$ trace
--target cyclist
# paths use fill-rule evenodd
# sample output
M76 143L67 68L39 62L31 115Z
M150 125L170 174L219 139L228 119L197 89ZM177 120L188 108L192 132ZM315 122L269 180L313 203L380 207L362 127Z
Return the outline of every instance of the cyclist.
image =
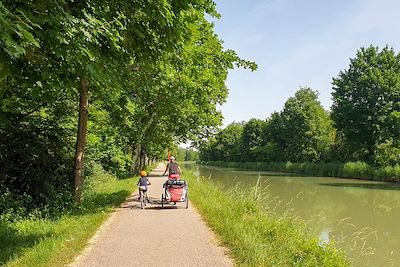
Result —
M139 172L141 177L140 177L138 182L137 185L139 185L139 200L141 195L141 194L145 194L146 200L147 198L148 203L150 202L147 195L147 186L151 184L148 178L147 177L147 172L143 170Z
M180 178L181 170L179 166L175 161L175 157L171 156L170 161L167 165L163 175L166 175L167 171L168 173L168 177L171 179L178 179Z

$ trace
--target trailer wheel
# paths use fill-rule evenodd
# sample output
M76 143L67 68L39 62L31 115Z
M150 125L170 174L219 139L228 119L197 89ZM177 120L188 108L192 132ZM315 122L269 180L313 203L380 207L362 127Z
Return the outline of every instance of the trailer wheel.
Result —
M164 201L164 196L162 193L161 202L161 206L163 209Z

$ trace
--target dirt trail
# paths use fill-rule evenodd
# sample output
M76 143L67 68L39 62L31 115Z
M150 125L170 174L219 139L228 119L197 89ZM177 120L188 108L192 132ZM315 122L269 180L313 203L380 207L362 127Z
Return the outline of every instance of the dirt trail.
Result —
M110 218L101 228L90 241L88 246L71 266L75 267L86 266L94 267L99 266L187 266L233 266L233 262L225 253L225 248L219 247L213 234L207 227L198 213L189 202L189 208L185 209L183 203L179 203L175 206L169 205L161 209L161 195L163 191L162 185L167 177L162 176L165 166L161 164L148 176L152 184L149 188L149 196L151 203L147 205L146 210L141 210L137 192L128 199ZM190 184L189 186L189 197L190 195Z

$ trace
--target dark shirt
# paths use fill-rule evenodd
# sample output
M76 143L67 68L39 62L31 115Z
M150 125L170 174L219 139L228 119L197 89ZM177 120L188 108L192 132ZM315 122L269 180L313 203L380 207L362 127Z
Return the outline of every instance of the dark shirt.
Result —
M178 165L177 163L172 162L168 164L169 174L180 174L179 170Z
M147 188L148 182L149 182L147 177L141 177L139 180L138 185L141 186L146 186Z

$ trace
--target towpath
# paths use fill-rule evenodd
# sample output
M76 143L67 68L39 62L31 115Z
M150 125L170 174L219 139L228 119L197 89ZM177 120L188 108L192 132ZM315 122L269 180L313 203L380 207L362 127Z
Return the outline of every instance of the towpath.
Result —
M161 164L148 176L151 183L149 187L149 197L151 202L145 209L141 211L137 192L130 197L120 208L116 210L90 241L87 248L83 252L71 265L72 267L122 266L233 266L233 262L226 254L226 250L218 245L214 235L206 225L198 213L189 202L189 208L185 209L183 203L179 203L175 206L170 205L161 209L160 201L163 190L162 185L167 177L162 176L165 166Z

